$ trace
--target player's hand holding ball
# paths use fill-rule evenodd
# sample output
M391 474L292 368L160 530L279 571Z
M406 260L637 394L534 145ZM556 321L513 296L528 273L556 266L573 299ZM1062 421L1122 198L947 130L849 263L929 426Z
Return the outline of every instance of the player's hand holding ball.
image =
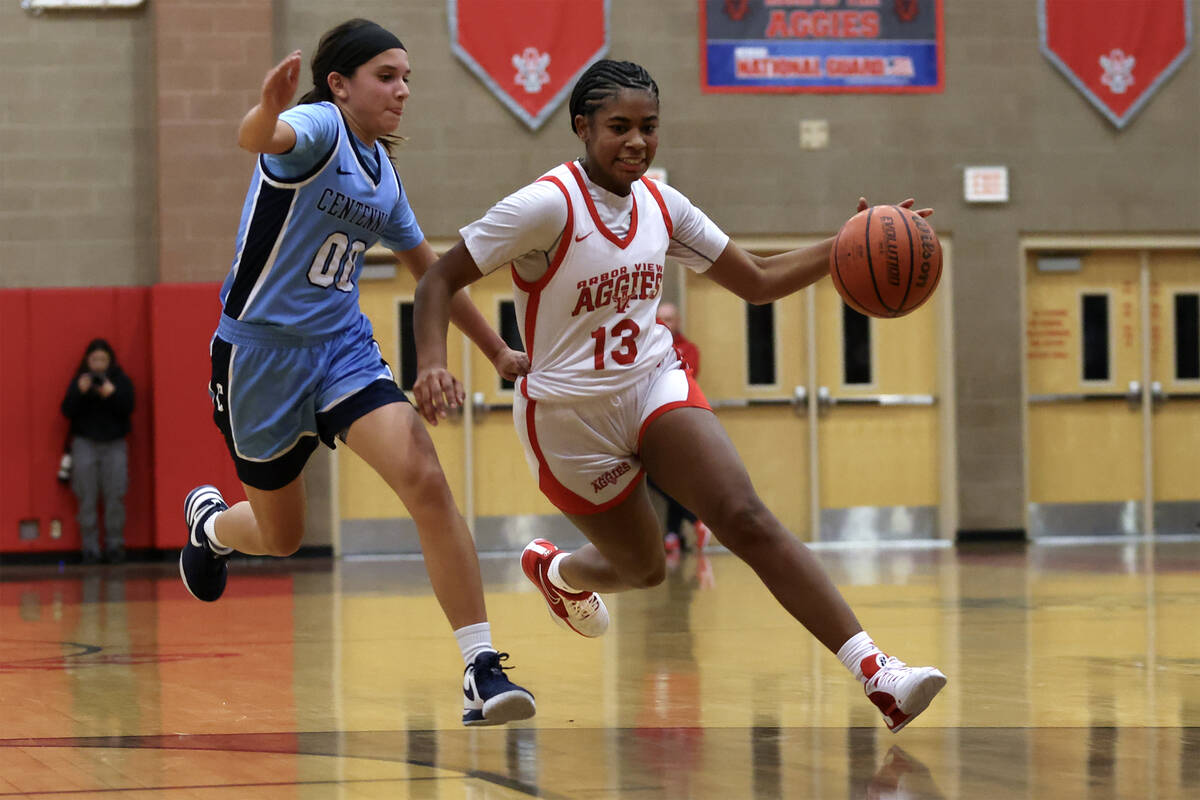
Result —
M860 196L857 214L844 224L836 237L830 256L831 277L837 290L847 305L865 315L884 318L904 316L922 305L932 294L940 279L942 260L940 241L925 218L934 212L928 208L912 211L914 200L910 198L896 205L871 206Z

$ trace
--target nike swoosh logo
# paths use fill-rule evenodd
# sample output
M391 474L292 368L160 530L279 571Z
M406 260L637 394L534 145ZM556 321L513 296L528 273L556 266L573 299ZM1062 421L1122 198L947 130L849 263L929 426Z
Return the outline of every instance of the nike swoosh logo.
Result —
M464 694L468 700L473 702L476 698L471 685L470 674L464 676L464 684L463 688Z
M549 588L549 581L543 581L543 586L549 590L546 593L551 603L557 605L561 605L563 601L560 595L553 589Z
M575 242L579 242L585 239L595 231L590 231L582 236L577 235L573 238Z
M353 175L352 171L342 170L339 166L336 169L337 174L342 175Z

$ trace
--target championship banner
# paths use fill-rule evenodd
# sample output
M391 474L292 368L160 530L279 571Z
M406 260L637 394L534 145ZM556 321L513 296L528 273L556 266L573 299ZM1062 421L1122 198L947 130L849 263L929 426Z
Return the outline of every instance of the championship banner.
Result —
M944 41L942 0L700 0L701 79L704 92L932 93L942 91Z
M447 0L452 50L506 106L535 131L569 94L576 80L587 67L604 56L609 46L610 0Z
M1039 0L1038 13L1042 53L1067 77L1070 82L1118 128L1123 128L1189 55L1191 44L1191 0Z

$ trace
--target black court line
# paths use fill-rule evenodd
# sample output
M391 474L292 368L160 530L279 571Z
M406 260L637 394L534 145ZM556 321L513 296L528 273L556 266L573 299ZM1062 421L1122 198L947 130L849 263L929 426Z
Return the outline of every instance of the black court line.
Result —
M322 780L238 783L196 784L91 788L81 789L50 790L31 792L0 792L0 797L24 797L86 795L118 792L125 793L148 792L162 792L196 790L299 786L363 784L376 783L410 783L424 781L447 780L463 780L463 777L430 776L417 778L406 777L371 779Z
M571 800L568 796L545 790L536 785L490 771L473 769L465 770L431 761L305 747L301 742L306 738L339 737L349 733L355 736L369 737L373 734L410 736L415 733L425 733L436 736L441 731L339 731L272 733L72 737L0 739L0 747L22 747L165 750L275 754L335 758L346 758L404 764L440 770L457 774L458 778L479 780L529 796L551 800ZM208 788L303 785L310 783L317 785L351 783L356 781L300 781L275 783L220 784L191 786L127 787L120 789L55 790L33 794L67 795L109 791L159 791ZM391 779L366 779L362 782L401 781L410 779L395 778ZM0 797L23 796L29 793L0 793ZM239 741L246 742L248 746L236 746Z

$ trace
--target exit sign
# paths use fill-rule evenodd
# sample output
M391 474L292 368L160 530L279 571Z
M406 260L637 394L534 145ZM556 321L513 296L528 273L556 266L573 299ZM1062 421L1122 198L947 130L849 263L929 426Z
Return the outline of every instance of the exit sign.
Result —
M964 197L969 202L1007 202L1009 199L1007 166L978 166L976 167L966 167L964 171Z

